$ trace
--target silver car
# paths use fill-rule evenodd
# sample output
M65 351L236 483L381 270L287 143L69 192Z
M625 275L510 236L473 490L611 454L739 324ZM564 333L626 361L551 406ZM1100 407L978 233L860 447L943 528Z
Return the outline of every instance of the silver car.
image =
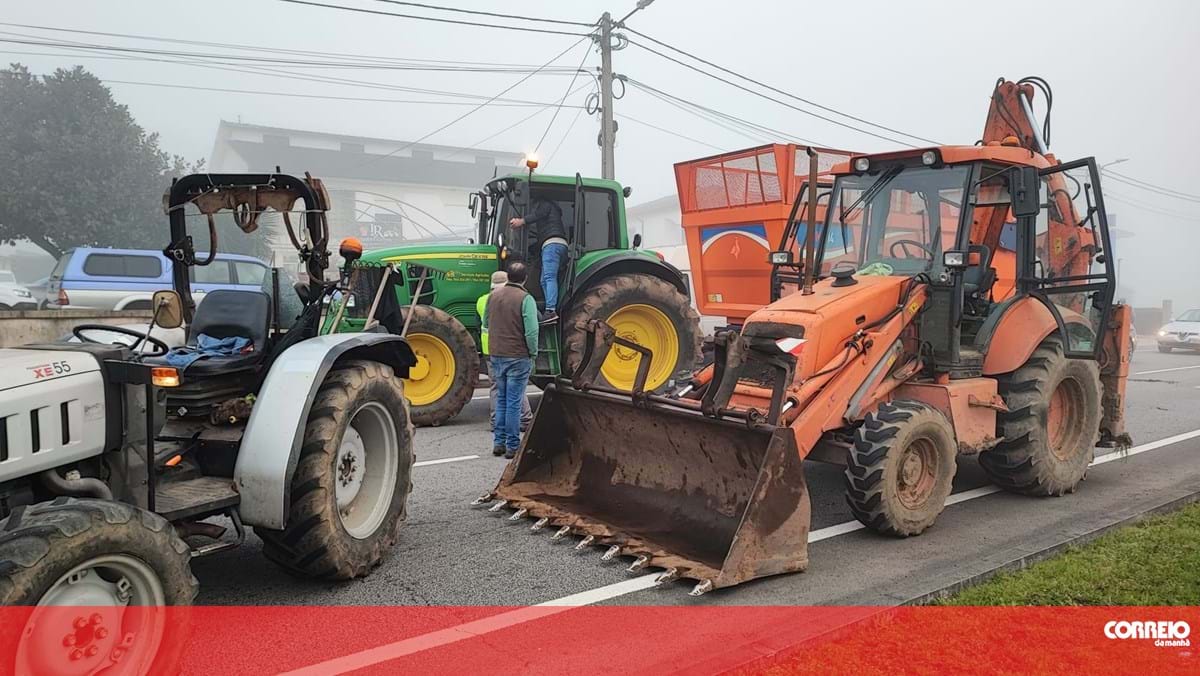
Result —
M1175 349L1183 349L1200 351L1200 309L1190 309L1175 318L1160 329L1157 333L1157 345L1160 352L1168 353Z

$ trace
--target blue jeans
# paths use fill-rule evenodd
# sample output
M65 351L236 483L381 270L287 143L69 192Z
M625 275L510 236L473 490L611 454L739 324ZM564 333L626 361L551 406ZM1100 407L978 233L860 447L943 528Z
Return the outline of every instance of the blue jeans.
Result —
M525 393L532 366L532 359L527 357L505 357L491 356L490 361L490 375L496 384L497 392L496 422L494 430L494 447L502 446L509 452L515 452L520 444L520 425L521 403L525 398Z
M544 295L546 312L552 312L556 309L558 297L558 280L559 270L567 252L566 245L559 243L544 244L541 253L542 268L541 273L541 285Z

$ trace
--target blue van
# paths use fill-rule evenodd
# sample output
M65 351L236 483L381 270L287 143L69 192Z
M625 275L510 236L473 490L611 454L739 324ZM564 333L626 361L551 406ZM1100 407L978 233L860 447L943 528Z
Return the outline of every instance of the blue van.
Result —
M75 248L65 253L59 260L49 278L46 289L46 308L51 309L80 309L125 310L150 309L154 291L172 288L172 262L162 252L151 250L97 248ZM264 262L251 256L219 253L209 266L194 266L191 289L197 301L207 292L218 289L261 290L270 270ZM203 260L208 253L197 252L197 257Z

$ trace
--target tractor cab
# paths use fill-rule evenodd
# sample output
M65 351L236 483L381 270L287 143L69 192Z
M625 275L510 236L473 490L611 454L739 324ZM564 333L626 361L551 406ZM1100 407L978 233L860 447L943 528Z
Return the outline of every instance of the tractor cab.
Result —
M934 369L957 375L978 374L991 336L1005 310L1019 298L1034 296L1043 302L1066 340L1068 356L1097 358L1113 290L1114 275L1108 249L1109 237L1095 165L1091 158L1061 165L1021 148L1001 146L928 148L852 159L838 168L816 254L818 278L832 278L832 286L851 285L864 276L900 276L928 283L928 295L920 331L932 351Z

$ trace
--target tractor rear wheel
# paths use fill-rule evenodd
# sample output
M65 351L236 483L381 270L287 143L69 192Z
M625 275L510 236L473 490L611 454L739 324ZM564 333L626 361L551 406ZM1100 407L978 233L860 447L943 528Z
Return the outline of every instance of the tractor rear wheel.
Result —
M888 404L882 404L876 412L870 413L856 431L845 472L846 498L855 517L869 528L883 534L905 537L919 534L932 525L945 506L956 470L957 446L952 426L942 413L922 403L899 400Z
M284 530L255 529L263 540L266 557L293 573L308 577L328 579L349 579L364 576L382 561L397 540L406 512L407 497L411 491L412 431L401 380L395 377L390 367L373 361L352 361L338 367L326 377L310 409L290 494L291 503Z
M405 390L411 404L411 417L413 424L420 426L437 426L457 416L471 399L479 373L479 352L474 340L464 325L445 311L428 305L418 305L412 309L413 314L406 337L417 358L417 364L410 369Z
M1066 358L1060 337L1052 336L1041 343L1026 363L1015 371L998 377L999 391L1010 411L997 413L998 435L1002 440L996 447L981 454L980 463L997 485L1012 492L1045 496L1060 496L1075 490L1094 456L1094 448L1098 439L1101 413L1101 386L1095 361Z
M0 604L14 611L5 615L5 630L0 632L0 673L90 674L109 669L119 673L174 673L187 633L188 609L167 606L191 606L199 587L190 570L191 551L168 521L155 514L115 501L61 497L51 502L18 507L0 524Z
M586 344L586 323L598 318L611 325L617 335L637 343L651 350L653 358L645 386L647 391L657 390L682 371L691 371L699 357L702 338L698 314L691 306L686 295L668 282L647 274L630 273L612 276L597 283L584 291L573 304L564 325L565 345L565 373L572 373L581 362ZM602 383L621 390L633 390L640 356L634 351L614 345L600 370Z

